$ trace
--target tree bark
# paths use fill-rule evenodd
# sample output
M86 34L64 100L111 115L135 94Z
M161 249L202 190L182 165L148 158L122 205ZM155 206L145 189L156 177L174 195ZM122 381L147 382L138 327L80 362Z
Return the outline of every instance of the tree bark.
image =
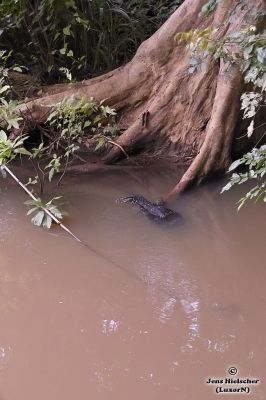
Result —
M243 87L241 74L237 67L228 66L221 60L208 60L205 70L196 72L192 75L188 73L188 62L189 56L184 43L176 44L175 37L177 33L197 29L204 29L210 26L217 29L214 34L214 38L221 38L250 24L256 25L256 15L260 12L265 12L265 0L223 0L218 2L216 9L207 16L200 13L207 0L186 0L157 32L140 46L134 58L128 64L102 76L78 83L57 85L46 89L45 96L28 103L27 109L35 119L41 120L53 106L69 96L93 98L97 101L105 99L108 105L116 108L120 116L125 131L116 141L118 145L111 146L104 158L104 163L111 163L124 156L122 149L129 154L140 148L144 151L152 146L154 154L173 156L181 163L191 160L188 168L179 182L166 197L178 194L192 184L197 184L214 172L225 170L230 162L232 142L239 113L239 100ZM143 115L147 117L143 125Z

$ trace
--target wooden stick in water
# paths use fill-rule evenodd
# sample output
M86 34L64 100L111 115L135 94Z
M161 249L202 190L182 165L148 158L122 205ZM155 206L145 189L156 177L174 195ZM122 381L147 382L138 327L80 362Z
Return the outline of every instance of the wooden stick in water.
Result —
M76 241L84 246L99 257L100 257L109 263L113 264L116 267L131 275L133 278L139 280L139 278L133 273L112 260L99 252L95 249L86 243L84 242L62 223L45 207L41 207L45 213L51 217L54 222L58 224L61 228L76 240ZM5 164L3 168L23 189L34 201L38 201L37 199L32 193L16 176Z
M72 232L62 223L45 207L41 207L46 214L64 230L69 234L77 241L80 243L83 243L81 239L80 239ZM24 190L34 201L38 201L38 200L32 193L16 176L6 165L2 167Z

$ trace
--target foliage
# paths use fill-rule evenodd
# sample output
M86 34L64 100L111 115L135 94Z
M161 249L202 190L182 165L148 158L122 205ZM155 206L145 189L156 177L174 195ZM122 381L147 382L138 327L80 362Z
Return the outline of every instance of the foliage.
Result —
M41 195L44 191L44 185L47 178L51 182L55 174L61 172L58 184L62 179L68 165L76 157L76 152L90 140L90 146L98 151L109 137L113 137L117 132L115 121L116 112L102 101L99 105L92 98L89 102L83 99L69 98L56 105L52 110L44 123L38 127L41 139L37 146L30 146L31 152L25 147L26 141L31 142L31 135L27 127L27 122L20 110L21 104L11 98L12 86L9 82L9 71L5 64L9 56L6 52L1 52L0 56L2 60L0 71L0 173L5 177L6 173L4 166L15 159L19 155L24 155L29 159L35 169L35 176L30 176L26 186L34 186L39 183ZM40 226L51 227L50 217L44 213L44 207L61 219L62 214L52 201L44 204L40 198L37 204L27 203L36 207L29 212L37 214L31 219L33 223ZM14 139L10 139L15 132ZM22 134L26 130L27 134Z
M18 154L25 155L31 155L31 153L26 150L24 146L24 142L27 138L27 136L22 136L18 137L14 140L9 140L5 132L2 129L0 132L0 166L2 166L15 159Z
M0 98L0 128L6 131L10 130L12 128L19 129L19 122L23 120L23 119L19 114L19 105L17 101L13 100L8 101L3 98Z
M68 164L76 157L81 158L75 153L79 150L90 140L90 146L97 152L107 142L109 137L113 137L119 131L115 129L115 118L116 114L115 110L104 104L104 101L98 104L92 98L89 102L82 99L69 98L56 105L48 116L44 124L39 126L41 137L41 141L37 147L31 147L31 151L27 150L25 146L26 139L30 141L30 135L23 135L24 126L20 127L21 120L25 126L23 118L19 113L19 104L12 100L7 101L4 97L1 97L2 106L0 110L0 141L0 171L5 178L5 171L4 166L15 159L18 155L24 155L30 160L34 168L36 174L34 177L30 177L26 186L34 186L39 184L41 194L43 194L45 181L47 177L50 182L53 180L55 173L61 173L58 183L60 183L66 171ZM38 199L38 203L27 202L36 207L31 209L29 214L36 213L32 219L33 224L50 228L51 226L51 218L44 211L44 207L51 212L58 218L63 215L58 208L53 205L53 199L47 203L43 203L41 199ZM10 136L14 129L19 130L19 135L11 141ZM10 86L7 89L2 91L2 96L7 96L10 90Z
M261 34L257 34L253 26L249 31L251 35L246 35L244 43L243 54L243 59L241 65L241 69L244 75L244 79L246 83L252 84L254 90L244 93L241 98L241 108L243 111L243 119L250 120L247 130L247 137L251 137L255 129L265 127L265 123L258 125L256 122L256 116L259 111L266 106L266 33ZM235 161L229 169L229 172L234 171L238 166L247 167L247 172L241 173L233 173L228 184L223 189L223 191L229 189L236 184L240 184L250 180L256 180L256 185L241 198L238 203L238 210L249 200L253 199L257 200L262 199L266 203L266 193L265 188L266 182L264 177L266 172L266 146L263 145L259 148L254 148L240 159ZM265 137L266 131L265 129L262 137Z
M255 148L250 152L244 155L242 158L237 160L232 163L229 169L229 172L234 171L241 165L247 166L248 171L243 173L233 173L229 182L222 190L222 192L228 190L233 186L237 184L239 185L250 180L256 180L257 183L256 186L246 193L244 197L239 200L238 205L238 210L245 204L247 200L255 199L256 201L262 198L265 203L266 201L266 182L264 178L266 171L266 146L264 145L259 148L260 149Z
M31 207L27 214L28 215L33 215L31 220L32 224L38 226L42 226L45 228L50 229L52 225L53 220L51 216L46 212L47 210L55 217L60 221L66 213L59 209L59 205L54 204L56 201L62 197L55 197L47 202L43 202L39 197L36 201L32 200L29 200L25 202L26 205Z
M46 121L50 128L53 128L56 132L60 133L60 138L68 142L68 144L78 141L80 143L85 132L89 130L93 133L97 132L97 130L101 129L102 125L113 122L113 118L116 114L115 110L111 108L102 101L98 105L92 98L88 101L83 99L78 100L73 97L64 100L55 107L49 115Z
M26 66L32 73L36 73L44 81L52 83L65 79L65 68L76 78L81 78L93 76L114 68L129 60L133 55L141 42L153 33L182 2L182 0L153 0L149 2L142 0L96 0L90 1L74 0L2 0L0 7L0 34L1 38L0 49L12 51L11 60L13 64Z
M12 128L19 129L19 123L23 118L19 115L18 106L18 101L10 99L10 93L12 89L8 77L9 77L8 73L9 73L8 69L6 66L7 61L11 55L5 51L0 51L0 130L3 130L5 132L9 131Z
M72 97L64 100L53 108L44 123L36 127L39 131L40 141L36 146L31 145L31 133L28 127L28 122L21 110L21 104L12 98L13 87L9 79L9 69L5 66L10 55L3 51L0 55L2 63L0 69L0 167L1 173L5 178L6 172L4 166L15 159L19 155L25 155L34 167L35 175L30 177L26 186L35 187L38 183L40 190L40 194L43 194L46 179L52 181L56 173L61 173L58 183L60 183L66 171L67 165L76 158L82 159L75 153L90 142L91 150L99 151L109 139L114 137L119 131L115 123L116 112L102 101L98 104L93 99L87 100ZM44 203L39 199L39 203L35 205L38 211L32 220L34 224L51 227L51 222L48 215L43 212ZM53 202L47 202L45 207L59 216L59 210L55 208ZM65 68L64 71L71 80L71 73ZM25 146L27 141L27 149Z
M42 171L42 178L48 173L48 179L51 181L55 173L61 170L65 171L67 166L75 157L76 152L84 146L88 146L89 140L92 149L97 150L102 146L100 139L106 136L107 133L112 131L111 128L115 123L114 119L116 114L115 110L104 104L104 100L98 104L92 99L89 101L82 99L77 99L71 96L55 106L47 118L43 127L40 127L41 132L49 136L50 141L46 146L43 141L38 147L33 149L33 158L40 158L47 157L49 161L44 167ZM39 174L37 179L41 179ZM62 176L58 179L61 180Z
M190 52L190 73L194 73L199 68L203 70L208 60L208 55L218 60L222 59L230 65L238 65L242 72L246 83L251 83L264 90L266 86L266 65L265 61L266 57L266 32L260 33L256 33L256 27L250 26L244 30L232 32L230 35L218 40L215 37L216 30L211 28L207 28L203 30L194 30L187 32L181 32L176 35L176 41L188 41L187 46Z
M243 112L243 119L249 120L249 124L247 130L247 138L251 137L255 129L264 127L266 123L258 125L256 122L256 116L260 110L266 106L266 32L257 33L255 26L249 26L245 29L240 31L233 32L229 35L219 40L214 39L216 31L210 28L179 33L176 37L177 42L184 41L188 42L187 46L190 51L190 61L189 72L193 73L199 70L204 71L205 66L210 56L217 60L222 59L228 63L228 70L233 65L238 66L242 72L245 83L251 87L250 91L244 93L241 97L241 109ZM244 197L239 200L238 210L250 199L262 199L266 202L266 194L265 190L266 182L264 178L266 171L266 147L262 146L259 148L255 148L240 159L235 161L229 169L229 172L235 171L239 167L245 168L245 172L241 173L233 173L229 182L223 189L222 193L237 184L241 184L249 180L256 180L256 186L246 193ZM262 135L262 137L266 136L266 129ZM211 5L211 0L206 5Z

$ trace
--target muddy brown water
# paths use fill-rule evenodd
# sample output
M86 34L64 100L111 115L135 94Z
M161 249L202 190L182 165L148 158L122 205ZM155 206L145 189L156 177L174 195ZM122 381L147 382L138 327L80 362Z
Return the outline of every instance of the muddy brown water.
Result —
M179 199L171 202L171 207L183 214L185 223L175 227L156 226L131 207L116 204L115 198L134 192L152 198L157 198L175 183L175 175L156 172L124 174L98 174L80 177L67 178L62 189L70 216L67 223L84 240L121 267L117 267L78 244L57 228L47 232L31 226L25 214L25 194L14 185L1 184L0 209L0 400L129 400L133 399L162 400L208 400L218 398L216 387L234 388L249 387L252 391L249 396L244 392L219 394L221 398L261 400L266 399L266 325L265 206L261 204L247 206L240 214L236 212L235 203L241 193L238 189L220 197L221 182L213 183L188 193ZM208 379L224 379L229 376L228 367L236 367L238 372L233 378L247 378L260 379L259 384L207 384Z

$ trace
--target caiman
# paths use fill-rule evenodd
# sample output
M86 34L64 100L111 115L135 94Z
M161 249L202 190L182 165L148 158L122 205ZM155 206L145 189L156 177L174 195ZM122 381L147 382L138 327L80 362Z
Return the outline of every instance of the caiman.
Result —
M144 214L151 220L155 222L176 222L182 220L182 216L177 212L166 207L163 201L157 203L153 203L144 197L140 195L130 195L118 198L116 202L123 203L129 203L138 207L141 211Z

